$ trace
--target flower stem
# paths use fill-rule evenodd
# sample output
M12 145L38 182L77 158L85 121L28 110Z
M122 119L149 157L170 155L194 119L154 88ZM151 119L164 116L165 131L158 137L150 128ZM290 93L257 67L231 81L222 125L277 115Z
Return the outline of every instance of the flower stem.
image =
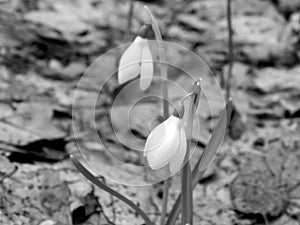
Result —
M232 109L232 104L230 99L229 101L226 105L226 107L222 112L220 115L220 118L217 124L207 145L204 150L204 152L201 157L197 162L193 170L192 174L193 182L192 180L192 184L193 190L197 185L198 183L201 179L209 163L213 158L212 156L217 150L221 144L223 140L223 136L226 130L228 125L229 119L231 117ZM180 213L181 208L182 194L180 194L176 200L168 219L166 225L174 225Z
M132 22L134 10L134 6L135 0L130 0L130 4L129 9L127 20L127 33L128 34L123 36L126 37L126 35L129 40L131 33Z
M187 224L192 225L193 223L193 198L191 172L190 164L188 160L189 154L189 150L191 145L191 141L189 138L187 141L187 150L185 160L187 160L187 161L183 168L182 177L182 196L181 200L182 208L182 224Z
M172 210L170 213L169 217L167 221L166 225L173 225L175 224L180 213L181 207L182 198L182 194L180 194L177 198ZM204 173L204 170L203 172L195 171L196 167L193 171L193 174L197 172L197 178L199 180L193 180L192 186L194 190L199 181L202 177Z
M150 9L146 6L144 6L151 20L153 30L154 30L155 37L158 49L159 61L159 66L161 74L161 77L164 79L162 83L163 106L164 118L166 120L169 116L168 94L168 89L167 85L168 77L166 60L165 51L164 47L162 41L163 43L162 37L157 21L153 15Z
M168 81L168 75L167 71L166 58L164 48L162 41L162 37L157 21L153 15L150 9L146 6L144 6L151 20L152 27L154 32L157 46L158 50L159 60L160 64L159 65L161 76L164 80L162 82L163 110L163 116L166 120L169 116L168 94L168 87L166 82ZM165 221L167 210L169 191L171 184L171 177L164 181L163 196L163 202L160 221L160 224L163 225L165 224Z
M104 183L98 179L78 160L76 156L72 155L71 154L70 158L77 169L89 180L103 190L109 193L125 203L137 212L143 218L146 223L146 225L154 225L144 211L135 204L130 200L118 192L117 192L109 187Z
M170 186L171 184L171 178L168 178L168 179L164 181L163 198L163 203L161 213L160 221L160 225L164 225L165 223L166 216L167 210L168 199Z
M192 225L193 223L193 197L192 174L190 164L189 162L192 135L193 123L194 116L198 105L201 89L199 80L195 82L192 92L193 93L192 97L192 100L189 105L187 115L187 125L186 129L187 139L187 149L185 157L185 164L183 168L182 177L182 196L181 200L182 206L182 224L188 224Z

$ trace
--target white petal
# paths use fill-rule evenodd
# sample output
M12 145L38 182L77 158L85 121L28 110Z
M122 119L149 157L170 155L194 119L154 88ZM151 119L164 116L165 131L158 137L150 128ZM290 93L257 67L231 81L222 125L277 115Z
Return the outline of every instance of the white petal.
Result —
M144 156L147 157L147 154L151 151L152 151L157 148L158 145L162 144L164 137L166 134L166 124L164 123L160 123L162 124L157 125L151 132L148 137L145 144L144 151Z
M156 127L151 133L147 139L144 151L146 151L147 159L148 163L151 168L155 170L159 169L168 164L174 153L176 153L176 149L178 149L180 138L181 133L180 126L181 121L177 117L171 116L165 121L161 124Z
M153 77L153 60L151 52L147 42L146 42L142 52L141 61L141 69L140 86L141 90L145 91L150 85Z
M181 132L180 143L178 148L176 154L174 154L170 161L169 167L172 174L177 173L181 168L184 161L185 155L186 155L187 145L187 141L186 134L182 123Z
M166 120L155 127L154 128L149 135L146 141L146 143L144 149L144 153L148 153L151 151L152 151L156 150L157 146L158 146L163 143L164 140L167 134L167 125L171 123L171 125L173 120L173 115Z
M134 41L126 50L123 54L120 59L118 71L118 80L119 84L122 84L136 77L140 72L140 65L139 65L141 58L142 51L144 44L145 40L140 37L137 37Z

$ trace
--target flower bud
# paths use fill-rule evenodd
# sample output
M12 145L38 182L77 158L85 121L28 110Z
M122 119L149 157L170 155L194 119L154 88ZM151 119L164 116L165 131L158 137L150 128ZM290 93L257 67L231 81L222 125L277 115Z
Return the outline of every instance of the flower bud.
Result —
M145 25L141 28L140 35L136 37L132 44L128 47L121 57L120 59L118 71L118 80L119 84L123 84L131 80L140 75L140 87L142 91L146 91L151 84L153 76L154 65L153 64L153 59L149 45L147 40L141 36L146 36L149 25Z
M175 173L179 171L183 163L186 152L187 145L187 141L185 131L182 120L177 117L172 115L166 120L162 123L157 126L154 129L147 138L144 150L144 154L151 169L156 170L160 169L168 165L171 173Z

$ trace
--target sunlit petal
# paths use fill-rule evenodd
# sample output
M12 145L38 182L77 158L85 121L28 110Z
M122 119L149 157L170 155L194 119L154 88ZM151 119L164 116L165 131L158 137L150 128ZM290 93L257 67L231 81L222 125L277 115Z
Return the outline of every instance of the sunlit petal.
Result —
M140 63L142 51L144 44L145 40L140 37L137 37L134 41L126 50L123 54L120 59L118 71L118 80L119 84L122 84L136 77L140 72Z
M182 124L180 140L180 142L179 146L176 152L176 154L174 154L170 160L170 162L169 167L172 174L175 173L176 173L181 169L185 156L187 148L187 140L185 131Z
M141 69L140 86L141 90L145 91L150 85L153 77L153 60L151 52L147 42L146 42L142 52L141 61Z
M151 168L155 170L159 169L168 164L171 158L175 152L179 145L181 132L180 128L181 122L179 118L172 116L167 119L167 120L154 129L149 136L146 142L145 149L148 163ZM164 126L164 129L159 126Z

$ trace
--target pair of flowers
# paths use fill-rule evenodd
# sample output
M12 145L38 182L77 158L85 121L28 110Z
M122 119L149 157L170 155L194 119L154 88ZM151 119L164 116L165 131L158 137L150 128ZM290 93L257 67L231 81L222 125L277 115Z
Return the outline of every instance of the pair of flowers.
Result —
M182 119L183 115L183 107L180 113L175 112L167 119L152 130L146 141L144 149L144 154L151 169L156 170L160 169L166 166L169 166L170 172L175 173L180 170L186 154L187 142L186 135ZM140 87L144 92L150 86L152 81L154 68L152 55L148 43L147 37L151 29L151 24L142 27L138 35L130 46L129 46L121 57L119 62L118 79L119 85L135 78L140 74Z

